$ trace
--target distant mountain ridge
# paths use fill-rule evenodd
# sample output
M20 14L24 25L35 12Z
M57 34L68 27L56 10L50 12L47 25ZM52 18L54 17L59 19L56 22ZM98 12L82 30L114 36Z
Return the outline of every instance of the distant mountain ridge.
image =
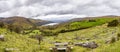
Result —
M19 16L12 16L14 17L1 18L0 17L0 22L5 22L3 23L10 24L19 25L24 27L36 25L39 26L46 24L51 23L50 21L41 20L39 19L35 19L27 18Z
M72 22L77 21L88 20L98 18L120 18L120 16L110 15L106 15L108 16L101 16L91 17L79 18L75 18L68 21L66 22Z

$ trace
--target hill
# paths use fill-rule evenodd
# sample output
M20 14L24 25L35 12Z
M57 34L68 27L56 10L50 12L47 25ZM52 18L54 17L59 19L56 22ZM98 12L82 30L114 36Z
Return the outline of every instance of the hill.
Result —
M40 26L41 25L46 24L51 22L49 21L42 20L38 19L35 19L27 18L19 16L14 16L12 17L4 18L0 18L0 22L3 22L7 24L11 24L21 26L25 28L32 27L34 25Z
M71 20L67 22L61 23L57 25L53 26L49 26L41 27L41 29L47 29L45 30L41 30L46 33L45 34L45 35L49 34L50 36L50 34L52 35L53 34L53 36L55 33L55 35L59 33L62 33L75 31L79 30L93 27L104 24L110 22L114 20L119 20L120 18L120 17L96 17L92 18L94 17L90 17L88 18L82 18L75 20L73 18L72 22ZM49 32L53 32L52 34ZM73 20L74 20L74 21L73 22Z

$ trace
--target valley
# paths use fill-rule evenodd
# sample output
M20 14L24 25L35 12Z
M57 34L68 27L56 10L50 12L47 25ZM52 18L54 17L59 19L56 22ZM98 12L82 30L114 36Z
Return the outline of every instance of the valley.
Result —
M39 22L40 21L33 20L32 23L29 22L25 23L26 21L25 19L24 21L24 24L23 23L20 23L23 22L23 20L21 21L18 20L20 18L14 18L18 21L13 20L11 20L16 22L14 23L14 22L9 25L13 24L18 25L16 26L10 27L14 30L10 30L8 27L10 26L4 27L1 22L0 29L0 52L53 52L50 49L50 48L55 47L55 43L68 43L67 47L68 46L73 47L70 51L71 52L120 52L119 47L120 49L120 44L119 46L120 40L120 33L119 16L115 17L111 16L113 17L107 18L109 17L103 17L97 18L97 17L93 19L94 18L87 18L80 20L74 20L66 22L61 23L56 25L40 26L42 25L33 25L37 22ZM22 30L17 27L21 25L23 25L25 24L30 24L32 25L24 26L22 27L26 27L31 26L30 28L23 28ZM93 42L98 45L97 46L93 48L94 44L89 44L91 42ZM83 45L86 44L88 44L88 47ZM82 46L81 47L81 43L83 43ZM5 23L6 25L6 21L5 19ZM9 21L8 18L7 20ZM89 45L91 45L90 47Z

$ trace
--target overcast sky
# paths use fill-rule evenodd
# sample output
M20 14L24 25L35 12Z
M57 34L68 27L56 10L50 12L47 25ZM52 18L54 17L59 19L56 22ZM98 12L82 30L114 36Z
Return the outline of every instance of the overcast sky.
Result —
M120 15L120 0L0 0L0 17L18 16L30 17L33 18L48 19L48 18L50 19L54 18L55 19L61 17L59 18L63 17L64 19L64 15L66 17L72 17L70 18L78 17L93 16L109 15Z

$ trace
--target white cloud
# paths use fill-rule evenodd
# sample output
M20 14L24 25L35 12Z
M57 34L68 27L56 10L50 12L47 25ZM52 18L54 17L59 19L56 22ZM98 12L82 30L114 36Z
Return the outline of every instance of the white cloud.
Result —
M62 15L48 15L35 17L33 18L37 19L41 19L46 20L53 21L57 22L56 21L60 22L58 21L64 21L69 20L75 18L81 18L86 17L86 15L82 15L70 14L66 14Z

